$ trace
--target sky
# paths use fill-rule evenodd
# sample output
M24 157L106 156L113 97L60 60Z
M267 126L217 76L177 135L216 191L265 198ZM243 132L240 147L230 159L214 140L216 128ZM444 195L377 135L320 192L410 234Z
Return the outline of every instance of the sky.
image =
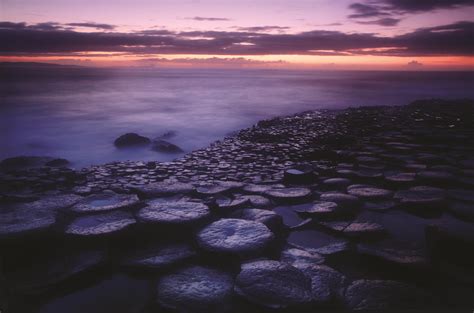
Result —
M241 67L306 69L415 70L474 70L474 0L242 0L236 1L222 0L0 0L0 61L37 62L97 66L181 67Z

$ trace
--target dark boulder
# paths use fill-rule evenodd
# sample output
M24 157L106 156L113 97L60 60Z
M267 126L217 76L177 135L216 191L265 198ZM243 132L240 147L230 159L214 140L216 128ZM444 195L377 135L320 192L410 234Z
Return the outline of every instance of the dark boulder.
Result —
M176 145L159 138L152 141L152 150L159 152L168 153L180 153L184 151L181 148Z
M71 163L67 160L62 158L57 158L45 163L46 166L53 167L66 167Z
M135 133L126 133L115 140L114 143L115 146L121 148L133 146L140 146L147 145L151 143L151 141L148 137L141 136Z

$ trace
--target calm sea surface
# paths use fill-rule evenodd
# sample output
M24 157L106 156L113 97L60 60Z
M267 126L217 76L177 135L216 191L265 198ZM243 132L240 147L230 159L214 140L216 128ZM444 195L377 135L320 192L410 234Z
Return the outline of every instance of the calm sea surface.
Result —
M71 161L76 168L118 160L172 160L181 154L163 154L144 148L117 150L113 144L114 139L127 132L135 132L153 138L169 131L175 131L177 135L169 139L187 152L203 147L235 130L250 126L261 119L313 109L371 105L403 105L420 98L474 98L474 72L352 72L247 70L107 69L77 68L43 68L39 69L10 69L1 71L0 82L0 159L20 155L32 155L62 157Z

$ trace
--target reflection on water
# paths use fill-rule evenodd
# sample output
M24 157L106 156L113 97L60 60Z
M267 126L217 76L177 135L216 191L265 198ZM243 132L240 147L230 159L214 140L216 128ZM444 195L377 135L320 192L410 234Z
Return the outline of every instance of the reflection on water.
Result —
M471 86L473 73L357 72L325 72L246 70L167 70L63 68L55 69L37 69L3 70L0 79L1 104L0 109L0 159L18 155L47 155L67 158L77 167L117 160L171 160L181 154L165 154L153 151L147 148L119 150L112 145L115 138L127 132L135 132L153 138L171 130L178 132L170 141L180 146L187 152L207 145L231 132L251 125L260 119L312 109L368 105L395 105L404 104L419 98L434 97L457 98L474 96Z

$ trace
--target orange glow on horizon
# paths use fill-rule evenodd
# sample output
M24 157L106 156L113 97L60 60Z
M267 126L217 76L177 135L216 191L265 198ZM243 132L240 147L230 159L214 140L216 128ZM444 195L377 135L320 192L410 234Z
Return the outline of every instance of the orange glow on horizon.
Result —
M86 52L68 56L0 56L0 62L40 62L62 64L71 64L102 67L150 66L179 67L201 67L208 58L215 61L212 67L226 67L226 62L230 60L229 67L270 68L307 69L327 69L342 70L346 69L401 70L474 70L474 57L464 56L451 56L409 57L387 56L357 55L336 55L332 56L300 55L195 55L184 54L168 55L136 55L102 52ZM416 61L412 67L407 64L412 61ZM243 61L239 67L239 60Z

